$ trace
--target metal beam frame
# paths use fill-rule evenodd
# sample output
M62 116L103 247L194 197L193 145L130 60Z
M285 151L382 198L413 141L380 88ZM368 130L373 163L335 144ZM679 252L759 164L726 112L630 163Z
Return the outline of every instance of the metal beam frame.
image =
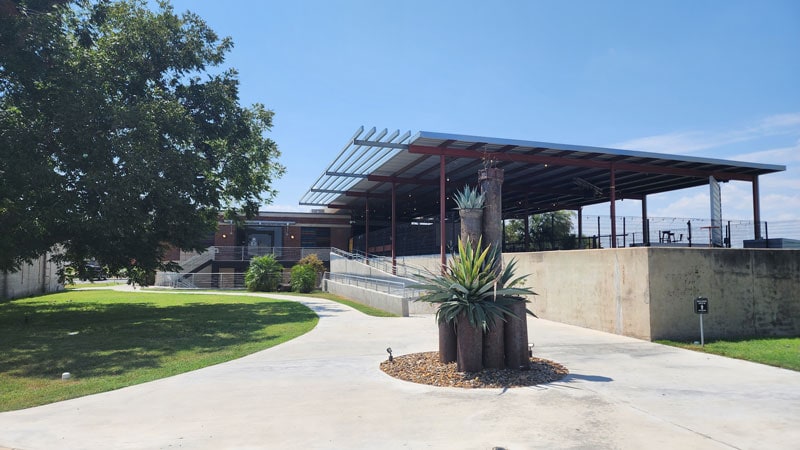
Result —
M710 172L694 169L686 169L648 165L641 165L632 163L604 162L572 158L555 157L540 155L533 155L518 153L498 153L492 152L491 157L497 161L508 161L548 165L596 168L610 170L612 163L615 164L617 170L645 173L665 174L703 178L707 178ZM411 144L408 148L409 153L436 155L443 155L452 157L471 158L483 158L485 153L463 149L432 147ZM720 172L710 174L719 180L753 181L754 175Z

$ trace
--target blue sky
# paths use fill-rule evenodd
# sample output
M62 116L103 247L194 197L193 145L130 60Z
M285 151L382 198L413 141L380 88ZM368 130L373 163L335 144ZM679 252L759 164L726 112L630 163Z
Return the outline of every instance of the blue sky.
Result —
M272 137L279 145L287 174L274 185L280 192L268 210L303 210L297 202L359 126L418 131L428 131L619 148L786 165L785 173L761 177L762 220L800 220L800 2L796 1L502 1L210 1L173 1L176 11L196 11L218 34L232 37L236 44L225 64L240 71L242 104L260 102L276 112ZM707 218L709 209L707 187L649 197L648 210L650 217ZM724 219L749 219L752 215L750 184L733 182L722 185ZM618 213L639 216L640 202L618 202ZM584 210L586 214L608 215L608 204Z

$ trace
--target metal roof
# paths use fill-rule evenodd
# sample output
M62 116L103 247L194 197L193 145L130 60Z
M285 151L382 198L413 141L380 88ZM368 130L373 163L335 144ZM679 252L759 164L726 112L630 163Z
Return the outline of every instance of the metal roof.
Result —
M609 201L612 167L615 177L616 199L641 199L648 195L708 184L710 175L722 182L731 180L752 181L758 176L786 170L784 166L606 148L441 133L422 131L417 134L371 130L360 127L339 154L301 199L300 204L347 210L356 218L364 215L368 200L371 220L388 220L391 213L391 192L394 183L396 196L397 220L411 220L436 217L439 213L439 191L440 155L445 156L447 211L454 210L455 204L451 194L465 185L477 185L477 171L487 165L504 168L503 199L503 218L514 218L548 211L571 209Z

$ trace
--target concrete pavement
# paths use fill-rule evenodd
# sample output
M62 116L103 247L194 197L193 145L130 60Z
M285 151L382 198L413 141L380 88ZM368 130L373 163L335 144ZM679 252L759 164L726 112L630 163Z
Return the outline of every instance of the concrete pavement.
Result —
M270 297L301 301L321 315L319 325L309 333L285 344L224 364L128 388L24 410L0 414L0 446L27 450L50 449L263 449L267 448L354 449L394 448L413 449L569 448L602 449L681 448L704 449L797 449L800 442L800 373L736 360L667 347L643 341L537 319L528 319L530 337L536 342L535 355L564 364L572 373L560 382L528 388L473 390L434 387L403 382L383 374L377 365L387 357L386 347L392 347L394 355L436 350L436 329L432 315L404 318L373 318L332 301L270 294Z

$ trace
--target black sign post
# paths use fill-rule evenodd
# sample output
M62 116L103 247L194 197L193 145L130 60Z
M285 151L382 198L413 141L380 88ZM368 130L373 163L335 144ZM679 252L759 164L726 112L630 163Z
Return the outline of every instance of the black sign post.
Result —
M703 320L703 316L709 313L708 298L701 297L697 297L694 301L694 307L695 313L699 315L700 319L700 329L701 343L701 347L704 347L704 339Z

